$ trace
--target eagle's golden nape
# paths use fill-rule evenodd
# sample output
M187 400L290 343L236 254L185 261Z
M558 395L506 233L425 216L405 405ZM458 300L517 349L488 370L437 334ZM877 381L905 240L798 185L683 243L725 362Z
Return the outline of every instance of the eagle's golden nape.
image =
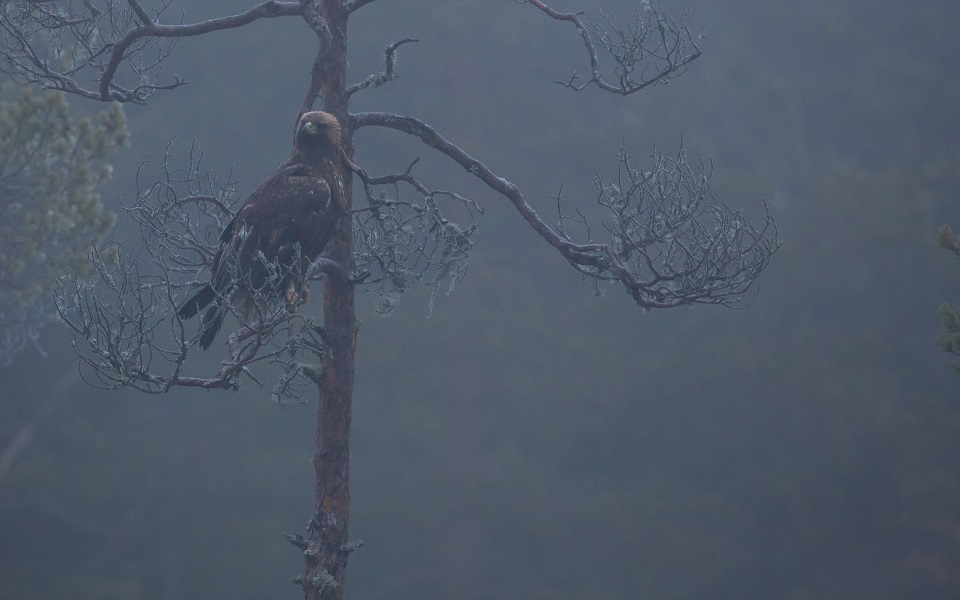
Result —
M206 350L213 343L227 313L234 309L248 321L271 302L284 301L291 306L307 301L308 291L305 279L311 263L322 254L339 218L345 213L348 204L341 174L344 158L340 145L341 126L333 115L319 110L301 115L294 137L294 147L288 160L258 186L221 234L219 247L212 264L210 281L182 305L178 312L179 317L187 320L207 308L201 319L200 347Z

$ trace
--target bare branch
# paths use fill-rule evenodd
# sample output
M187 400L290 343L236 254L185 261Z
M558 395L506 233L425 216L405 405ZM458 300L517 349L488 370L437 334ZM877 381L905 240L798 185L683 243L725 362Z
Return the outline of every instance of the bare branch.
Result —
M389 315L398 305L401 294L416 282L426 282L432 289L429 307L431 311L436 296L445 283L447 293L451 292L466 274L471 250L478 232L475 220L477 215L483 212L474 201L454 192L429 189L411 174L418 157L401 173L372 177L362 175L368 206L353 210L354 259L359 272L353 281L379 294L377 309L382 315ZM401 197L399 183L408 184L416 193L410 200ZM441 207L441 200L453 200L447 206ZM376 187L393 189L392 197L384 190Z
M158 79L162 61L169 55L178 39L244 26L258 19L300 15L299 3L270 0L256 5L242 13L189 24L164 25L158 22L166 4L152 18L138 0L105 0L99 9L89 0L39 4L25 0L13 0L4 5L0 20L0 69L25 83L34 83L97 100L142 103L157 90L173 89L186 83L185 79L177 75L165 82ZM130 83L121 83L120 70L122 65L128 66ZM81 76L96 79L96 87L87 87Z
M203 154L194 143L190 148L185 163L180 165L173 164L174 154L169 144L163 156L160 178L148 184L142 183L149 159L142 164L137 174L137 196L131 203L123 203L123 209L139 225L145 248L155 262L163 263L171 272L189 277L194 276L211 262L218 248L217 238L226 224L233 216L240 199L232 172L223 183L203 169Z
M358 91L370 87L379 87L395 79L396 55L397 48L401 45L412 42L419 42L419 39L406 37L386 47L385 52L385 70L371 75L361 82L350 86L347 90L347 94L351 95Z
M377 0L346 0L343 5L344 10L351 13Z
M201 35L216 31L241 27L261 18L270 18L282 16L290 16L298 14L297 5L293 2L279 2L275 0L269 0L251 8L244 12L236 15L211 19L194 24L172 25L161 25L150 21L131 31L116 42L111 53L111 57L100 79L100 95L103 100L111 99L125 101L124 98L113 97L110 91L114 76L128 48L142 37L167 38L179 38ZM132 5L137 6L135 1L131 0ZM138 16L143 11L141 7Z
M140 4L138 0L127 0L133 10L143 25L153 25L154 21ZM84 5L89 8L88 4Z
M743 213L733 210L710 194L708 186L709 173L690 165L682 148L676 159L669 159L655 151L653 169L645 172L634 169L624 148L618 155L619 167L613 183L604 183L598 176L599 203L612 213L605 227L612 237L610 243L574 242L562 223L556 230L549 226L526 201L517 187L447 140L431 127L414 118L386 113L359 113L350 116L354 128L377 126L398 130L413 136L452 159L495 191L510 200L526 222L580 272L596 281L619 281L642 308L664 308L694 303L735 305L749 288L780 244L773 219L767 210L762 228L755 229Z
M665 17L656 5L648 0L640 1L641 7L633 12L633 22L625 25L611 14L601 11L602 23L588 23L583 20L583 13L563 13L555 10L541 0L520 0L530 3L553 19L572 23L580 35L590 60L591 77L582 83L580 74L574 73L568 81L558 83L578 91L594 84L606 91L622 95L630 95L646 87L667 82L683 73L686 67L702 54L698 43L703 33L694 34L684 22ZM598 47L606 52L615 62L616 83L609 82L601 68Z

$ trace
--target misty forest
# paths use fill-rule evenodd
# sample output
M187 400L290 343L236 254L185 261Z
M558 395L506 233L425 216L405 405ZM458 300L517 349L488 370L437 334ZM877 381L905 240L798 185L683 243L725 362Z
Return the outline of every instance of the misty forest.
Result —
M960 3L937 0L827 3L808 0L404 0L0 0L0 600L339 599L952 599L960 597L960 280L960 41ZM351 205L336 222L324 255L295 275L311 285L255 300L256 316L245 321L228 299L223 330L207 351L198 346L201 325L176 311L210 276L219 236L245 200L288 158L300 114L329 111L343 125L341 175Z

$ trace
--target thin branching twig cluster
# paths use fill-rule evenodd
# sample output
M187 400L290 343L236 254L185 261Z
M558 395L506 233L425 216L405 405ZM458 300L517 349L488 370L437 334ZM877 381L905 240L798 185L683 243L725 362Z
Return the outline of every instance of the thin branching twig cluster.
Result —
M766 265L779 244L776 227L769 210L765 210L763 224L758 230L743 212L732 208L711 193L709 186L710 171L701 163L691 163L683 147L673 158L655 150L649 170L637 169L626 149L621 146L616 170L608 180L598 175L593 179L598 192L597 202L605 209L606 217L602 225L603 235L610 241L601 243L594 239L595 230L581 213L564 215L560 194L556 196L560 216L556 230L565 241L573 242L569 229L572 222L578 224L587 241L580 247L593 257L570 261L573 266L597 283L609 280L623 284L639 305L645 308L665 308L692 303L736 304Z
M140 185L135 199L123 205L126 212L138 225L145 244L128 245L114 240L91 250L94 274L90 279L68 274L60 278L56 299L59 316L74 333L74 344L85 368L83 372L89 382L108 388L131 387L150 393L163 393L176 386L234 389L240 385L242 375L264 385L250 368L259 364L273 364L280 374L271 395L278 400L302 398L304 385L316 379L320 370L316 357L325 350L321 330L312 317L297 310L307 299L299 296L292 301L276 293L270 283L290 277L302 280L329 270L321 264L300 274L300 260L282 266L261 256L260 272L266 273L258 287L227 255L224 263L232 266L232 278L253 301L243 303L244 311L233 296L219 298L239 324L239 328L228 340L229 356L215 375L203 377L188 375L188 352L195 346L200 329L196 321L184 321L176 312L186 298L209 278L207 269L217 250L219 233L235 213L240 198L231 175L223 183L202 168L203 154L193 145L184 164L175 166L173 153L167 148L155 182ZM146 178L147 162L141 166L139 178Z
M176 44L178 37L141 35L144 28L152 26L168 8L169 2L159 3L150 15L138 2L83 0L44 2L29 0L10 0L4 3L0 20L3 59L0 68L22 83L33 83L99 100L115 100L123 102L143 102L158 90L175 88L186 82L179 76L166 77L162 72L162 64Z
M652 85L663 84L681 75L691 63L702 55L699 43L703 37L702 26L695 34L686 23L690 15L685 12L680 19L667 17L656 4L647 0L642 0L633 12L630 20L625 22L609 12L600 11L600 21L587 21L583 13L565 13L555 10L541 0L520 0L531 4L555 20L573 23L580 35L590 60L590 73L587 78L576 72L566 81L556 82L579 92L592 84L605 91L626 96ZM602 54L615 63L613 78L603 70Z
M653 169L643 172L634 167L625 149L620 152L618 173L611 184L596 180L600 191L600 202L610 213L606 226L612 235L609 242L595 242L588 224L584 220L586 240L575 240L569 230L573 217L561 217L559 225L553 228L528 204L519 188L446 139L426 123L407 116L371 112L352 115L355 127L379 126L398 130L415 137L450 158L493 190L509 200L527 223L580 272L599 281L619 281L641 308L648 309L699 303L736 305L781 243L773 220L768 210L761 228L754 227L743 212L733 210L708 191L709 172L692 167L682 149L676 159L668 159L661 153L655 153Z
M475 201L454 192L428 189L410 174L415 162L404 173L370 178L364 182L367 205L354 210L354 260L365 278L364 288L376 291L379 297L377 311L387 316L396 308L401 294L415 283L424 283L432 288L430 307L441 288L450 293L465 275L477 233L475 218L483 211ZM415 189L413 196L401 198L399 185L402 181ZM447 216L451 208L463 216L466 224L460 224ZM444 211L443 205L453 202L453 206Z
M144 249L151 254L154 261L166 265L170 272L193 278L204 267L210 264L218 248L217 237L233 216L240 197L232 171L222 183L203 167L203 154L194 143L188 151L185 164L175 164L172 146L168 146L162 158L160 178L146 174L151 161L143 162L137 174L137 195L135 201L123 204L124 210L139 227L144 240Z

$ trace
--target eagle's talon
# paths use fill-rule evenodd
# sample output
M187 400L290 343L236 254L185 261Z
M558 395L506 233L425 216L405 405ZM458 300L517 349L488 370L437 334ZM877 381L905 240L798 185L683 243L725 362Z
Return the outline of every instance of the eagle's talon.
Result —
M309 285L303 284L300 293L297 292L293 283L291 282L288 286L285 292L285 298L289 306L295 307L309 302Z

